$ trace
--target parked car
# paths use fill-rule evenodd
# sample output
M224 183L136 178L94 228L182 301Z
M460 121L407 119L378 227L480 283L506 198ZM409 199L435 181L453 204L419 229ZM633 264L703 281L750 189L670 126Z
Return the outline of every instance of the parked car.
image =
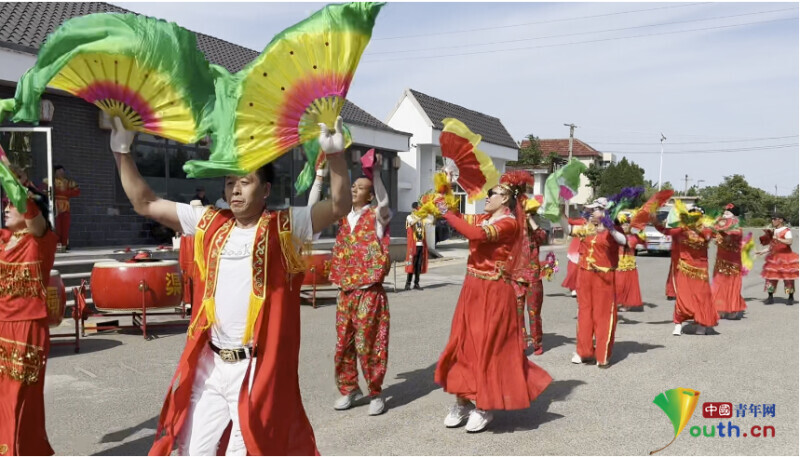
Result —
M662 234L653 225L647 225L644 230L646 238L646 245L637 245L637 253L644 251L648 253L670 253L672 241L670 236ZM658 220L662 223L665 221L668 215L668 211L658 211L657 216Z

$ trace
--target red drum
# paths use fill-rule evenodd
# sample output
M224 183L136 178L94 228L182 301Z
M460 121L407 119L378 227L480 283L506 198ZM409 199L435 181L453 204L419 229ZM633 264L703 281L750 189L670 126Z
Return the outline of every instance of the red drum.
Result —
M49 326L52 328L60 325L64 318L66 306L66 289L58 270L51 270L49 282L47 289L46 302Z
M319 285L330 285L329 276L331 267L332 253L328 251L319 250L321 251L312 251L310 255L305 255L304 259L308 267L304 275L303 285L313 286L314 284Z
M91 277L91 288L94 304L97 309L103 311L138 310L145 308L173 308L181 305L183 290L182 277L178 262L173 260L137 261L122 262L112 261L95 263Z

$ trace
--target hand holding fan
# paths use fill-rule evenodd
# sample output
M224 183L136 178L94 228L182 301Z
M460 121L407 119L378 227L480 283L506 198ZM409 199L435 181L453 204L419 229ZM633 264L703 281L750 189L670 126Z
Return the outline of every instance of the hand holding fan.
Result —
M36 63L20 80L13 102L5 99L0 105L3 111L13 111L13 122L39 122L39 99L47 86L63 90L96 105L111 117L120 117L126 129L160 136L184 143L196 142L206 134L205 120L213 104L214 88L208 62L197 48L195 34L172 23L132 14L99 13L69 19L52 33L40 50Z
M442 120L444 127L439 139L443 157L451 159L458 169L458 184L466 191L470 202L486 196L489 189L497 185L499 181L500 175L489 156L477 148L481 140L481 136L474 133L462 122L453 118L446 118Z
M226 75L221 70L217 80L217 103L214 111L212 153L209 161L190 161L183 167L189 177L209 177L250 172L276 159L294 147L312 140L319 135L319 122L332 127L340 113L360 58L370 39L375 20L383 3L350 3L329 5L305 20L281 32L266 47L259 57L235 75Z
M640 230L643 230L650 222L651 218L658 210L661 207L670 199L675 192L672 190L662 190L653 195L641 208L634 216L631 221L631 226Z

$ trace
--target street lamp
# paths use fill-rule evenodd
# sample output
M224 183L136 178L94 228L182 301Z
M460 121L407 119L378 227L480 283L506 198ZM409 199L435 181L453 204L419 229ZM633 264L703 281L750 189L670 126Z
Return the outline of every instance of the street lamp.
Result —
M661 137L660 142L661 146L659 171L658 189L660 192L662 185L662 177L663 159L663 155L664 151L663 147L663 143L667 138L661 132Z

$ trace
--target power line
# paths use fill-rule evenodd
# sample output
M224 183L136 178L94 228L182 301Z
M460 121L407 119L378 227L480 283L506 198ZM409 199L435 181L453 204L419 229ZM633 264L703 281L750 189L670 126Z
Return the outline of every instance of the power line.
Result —
M685 142L670 142L669 145L678 145L705 144L728 143L742 142L759 141L783 139L798 138L798 135L789 135L791 136L768 137L744 139L735 139L711 141ZM641 142L637 143L621 142L601 142L593 141L592 144L617 145L654 145L654 142Z
M465 29L452 31L438 32L419 34L394 36L390 37L372 38L372 41L376 41L423 37L464 33L470 33L478 31L492 30L550 23L570 21L618 15L659 10L664 9L681 8L708 4L712 2L699 3L672 5L645 9L624 11L619 12L559 19L531 22L501 26Z
M668 35L701 31L724 29L749 25L762 24L785 21L790 20L797 21L798 17L786 18L742 23L677 31L662 32L601 39L572 42L556 44L532 46L491 50L439 55L414 57L404 57L393 59L364 59L363 63L379 63L395 61L416 60L425 60L430 59L474 55L483 54L536 49L595 43L601 42L622 40L626 39Z
M545 39L601 33L615 32L638 29L690 23L710 21L715 20L774 13L792 10L793 11L798 10L795 8L778 9L738 14L734 15L713 17L708 18L650 24L594 31L589 31L569 33L517 39L482 43L478 43L450 46L420 48L390 51L366 52L365 56L388 54L394 54L414 52L420 52L466 48L477 46L483 46L540 40Z
M665 151L664 154L691 154L714 153L741 152L758 151L780 149L800 146L800 143L791 143L789 144L763 146L756 146L748 148L715 149L699 150L671 151ZM629 154L659 154L659 151L602 151L602 152L622 155Z

